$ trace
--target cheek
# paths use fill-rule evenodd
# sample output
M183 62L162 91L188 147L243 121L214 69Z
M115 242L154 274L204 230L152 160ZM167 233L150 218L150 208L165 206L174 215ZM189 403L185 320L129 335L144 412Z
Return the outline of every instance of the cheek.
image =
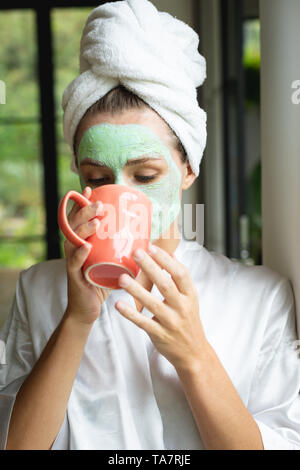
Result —
M153 182L148 183L144 185L138 185L138 189L146 193L153 201L160 206L165 206L165 208L175 203L177 203L180 198L181 189L182 183L182 174L174 161L171 156L165 159L165 165L160 168L161 172L159 179Z
M169 170L162 180L156 183L148 184L138 188L144 192L150 199L152 203L153 211L151 229L151 241L158 239L170 226L179 213L181 206L181 184L182 176L177 167L175 168L170 168Z

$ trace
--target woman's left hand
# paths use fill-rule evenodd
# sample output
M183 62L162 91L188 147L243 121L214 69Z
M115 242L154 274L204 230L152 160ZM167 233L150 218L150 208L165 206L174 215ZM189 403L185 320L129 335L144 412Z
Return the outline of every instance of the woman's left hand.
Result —
M164 297L163 301L154 296L137 281L126 274L121 275L119 279L119 285L152 313L155 317L149 318L143 315L124 302L118 301L115 305L116 309L125 317L147 332L157 350L173 364L177 371L193 370L199 366L199 361L203 354L207 343L199 314L198 297L197 291L191 279L188 269L164 250L155 246L154 251L150 256L142 250L136 250L135 255L141 254L141 257L133 256L142 271L157 287Z

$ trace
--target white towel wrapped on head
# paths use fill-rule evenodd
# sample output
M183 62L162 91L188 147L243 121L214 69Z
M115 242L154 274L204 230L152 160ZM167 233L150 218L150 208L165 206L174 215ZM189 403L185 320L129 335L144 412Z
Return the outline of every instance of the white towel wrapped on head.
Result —
M73 157L71 168L76 172L73 150L73 140L78 124L88 108L114 88L121 84L141 98L165 120L179 138L187 153L192 170L198 176L200 163L206 143L206 114L198 105L196 88L202 84L206 77L206 61L198 51L199 38L195 31L186 24L167 13L158 11L149 0L123 0L104 4L96 8L89 14L82 34L80 46L80 74L65 89L62 100L64 136L72 151Z

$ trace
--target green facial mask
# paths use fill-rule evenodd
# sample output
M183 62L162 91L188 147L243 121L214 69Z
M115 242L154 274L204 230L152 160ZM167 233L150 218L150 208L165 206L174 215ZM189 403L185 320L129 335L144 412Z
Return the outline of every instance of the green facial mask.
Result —
M151 230L151 241L158 239L163 232L168 229L180 211L180 196L181 174L167 146L160 140L158 136L145 126L133 124L123 125L118 125L106 123L90 127L83 135L78 150L78 157L79 165L86 158L90 158L101 162L112 170L114 174L114 184L126 185L123 176L123 169L128 160L143 157L158 158L164 157L168 167L168 171L160 181L133 185L134 188L143 192L148 196L152 203L153 208ZM80 170L80 181L82 189L87 185Z

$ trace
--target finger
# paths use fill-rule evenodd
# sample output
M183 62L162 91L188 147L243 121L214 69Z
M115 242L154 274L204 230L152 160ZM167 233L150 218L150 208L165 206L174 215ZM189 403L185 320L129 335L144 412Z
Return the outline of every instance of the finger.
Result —
M164 250L159 247L151 245L150 247L151 257L159 266L170 274L176 285L178 289L182 294L187 295L191 293L193 284L190 275L189 271L185 265L178 261L174 255L172 256L170 255Z
M74 244L73 246L68 240L64 240L64 249L65 255L67 259L72 255L75 250Z
M136 278L136 281L142 286L150 292L153 286L153 282L148 278L144 272L140 269Z
M91 249L91 245L89 243L85 243L84 245L74 251L73 255L68 259L67 264L67 268L68 272L74 275L74 274L78 273L81 269L88 256Z
M69 212L68 213L68 219L72 219L76 213L80 210L80 207L73 200L73 204ZM82 195L88 199L90 199L90 198L92 191L90 187L88 186L86 186L83 191L82 194Z
M70 217L69 222L71 226L74 231L80 226L84 224L92 219L97 216L99 216L104 213L103 212L103 205L101 201L96 201L95 203L91 204L79 209L79 210Z
M150 335L154 337L160 337L163 330L159 323L155 322L147 317L139 313L125 302L117 301L115 304L115 308L126 318L134 323L145 331Z
M143 287L136 281L126 274L122 274L119 279L119 285L123 288L138 301L158 318L160 322L170 328L172 328L173 324L172 319L172 312L166 304L164 304L161 300L154 296Z
M99 227L101 222L100 222L96 217L88 222L79 226L74 232L81 238L85 240L86 239L95 233Z
M82 194L84 194L82 195L88 199L90 199L90 197L92 193L92 189L88 186L87 185L84 189Z
M169 305L174 308L178 307L179 297L180 293L177 288L172 278L165 272L161 268L147 253L142 250L137 250L133 253L133 257L142 270L146 275L157 287ZM136 256L138 253L143 254L142 258Z
M71 226L73 226L72 222L75 216L81 209L79 205L74 201L73 200L73 205L71 209L68 214L68 219ZM92 193L92 189L88 186L87 185L84 189L82 194L85 198L90 199ZM95 210L100 212L97 203L94 207ZM80 217L79 219L79 223L77 225L81 224L80 223ZM91 206L92 206L92 204L88 205ZM83 219L83 221L82 224L84 221Z
M137 277L135 278L136 282L137 282L149 292L150 292L153 286L153 284L151 280L149 280L149 279L142 270L139 270ZM136 306L136 307L139 312L143 309L143 305L136 299L135 298Z
M97 219L93 219L93 220L79 227L79 229L75 232L80 238L84 240L88 238L96 232L100 224L99 220ZM66 239L64 243L65 254L67 258L71 257L76 249L78 248Z

